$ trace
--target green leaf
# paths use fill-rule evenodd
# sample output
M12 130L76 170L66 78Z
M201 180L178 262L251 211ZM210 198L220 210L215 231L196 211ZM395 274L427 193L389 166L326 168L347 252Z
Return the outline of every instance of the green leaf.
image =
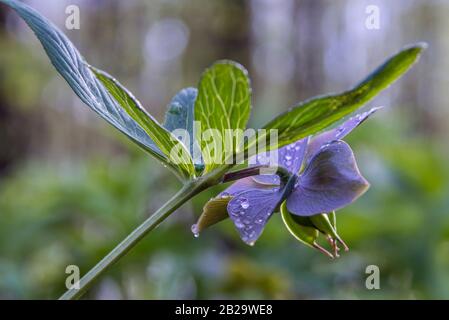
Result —
M181 176L188 178L194 176L195 172L192 159L188 150L181 141L180 141L166 129L162 126L144 109L140 103L127 89L111 76L105 72L91 66L89 66L99 80L101 81L108 91L132 119L136 121L156 143L159 148L176 168L180 171ZM172 152L175 150L180 152Z
M109 94L107 90L91 71L86 64L84 59L76 48L66 36L53 24L47 19L30 7L18 1L10 0L0 0L0 1L15 10L34 32L44 48L53 65L81 100L104 119L127 136L138 145L164 163L168 162L165 156L139 124L125 112L114 98Z
M173 98L168 107L165 118L164 126L168 131L172 132L178 129L184 129L188 135L188 144L184 143L188 149L193 159L195 164L202 164L201 153L199 146L195 143L195 139L193 130L194 126L194 105L199 91L195 88L190 87L180 90Z
M383 90L404 74L418 59L423 50L428 45L420 43L408 47L393 56L377 69L358 85L352 89L338 94L334 94L312 98L304 102L280 115L263 127L266 129L278 129L278 148L294 142L312 134L314 134L338 121L356 110L368 102Z
M240 65L234 62L228 61L221 61L216 63L205 71L201 79L198 87L199 91L194 110L195 120L201 122L201 130L197 130L196 135L197 140L201 142L201 148L205 165L205 173L209 172L225 163L225 158L229 158L239 150L235 150L240 146L239 140L234 134L236 129L245 129L250 114L251 104L251 93L250 82L246 70ZM211 131L208 131L214 135L205 136L204 134L207 129L215 129L218 136ZM232 142L225 146L225 141ZM229 133L233 134L231 141ZM226 129L233 129L231 132Z

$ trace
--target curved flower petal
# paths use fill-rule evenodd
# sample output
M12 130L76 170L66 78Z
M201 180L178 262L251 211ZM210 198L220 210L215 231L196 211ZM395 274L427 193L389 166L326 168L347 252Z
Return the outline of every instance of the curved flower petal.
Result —
M191 230L195 237L198 237L201 231L211 226L228 218L227 207L228 203L233 198L230 196L218 196L211 199L204 205L202 213L196 223L192 225Z
M249 190L238 194L229 202L227 208L229 215L237 229L242 240L252 246L261 234L266 224L281 200L283 195L283 189L275 188L270 190Z
M310 161L303 173L299 178L294 190L287 199L287 209L298 216L309 216L322 213L330 212L341 208L351 203L365 192L368 188L369 184L359 172L353 153L349 145L342 141L334 141L322 147Z
M237 181L215 197L210 199L204 206L201 214L196 223L191 228L195 236L198 236L201 231L229 217L227 209L227 205L232 198L239 193L244 191L256 189L262 189L272 190L268 186L259 184L252 179L252 177L247 177Z
M366 112L356 115L350 118L338 127L328 131L322 133L313 138L310 142L307 148L306 162L312 158L320 149L324 145L333 141L340 140L342 139L362 123L370 116L377 111L383 107L375 107Z
M252 189L258 189L258 188L262 189L267 188L267 186L258 184L257 182L252 179L252 177L248 177L238 180L223 191L217 196L219 197L230 196L234 196L241 192Z
M288 145L281 148L277 150L278 154L278 166L284 167L292 173L297 173L301 167L307 148L309 138L308 137ZM276 175L259 175L252 178L260 184L271 185L280 185L280 178ZM269 164L266 160L267 154L262 153L256 156L257 164Z

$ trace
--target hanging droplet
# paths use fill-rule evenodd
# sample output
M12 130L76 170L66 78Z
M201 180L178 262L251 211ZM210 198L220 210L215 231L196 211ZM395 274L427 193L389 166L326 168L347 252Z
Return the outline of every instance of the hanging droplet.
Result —
M199 229L197 224L194 224L191 226L191 230L194 235L195 238L198 238L199 236Z

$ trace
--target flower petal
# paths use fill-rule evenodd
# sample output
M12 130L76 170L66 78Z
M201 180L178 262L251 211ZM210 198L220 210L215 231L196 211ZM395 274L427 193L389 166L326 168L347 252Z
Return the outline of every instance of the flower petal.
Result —
M301 167L307 148L309 138L305 138L296 142L283 147L277 150L278 154L278 161L277 165L285 168L296 175ZM259 175L252 177L255 181L261 184L272 185L280 185L280 178L276 175ZM269 164L267 160L265 160L268 155L263 153L256 156L256 160L257 164ZM275 150L270 152L277 152Z
M267 188L267 186L261 185L260 185L251 178L253 177L247 177L242 179L238 180L218 195L219 197L228 196L233 196L243 191L260 188L262 189Z
M323 145L330 142L343 139L347 135L354 129L366 120L370 116L377 111L383 107L375 107L366 112L357 115L350 118L338 127L328 131L322 133L313 138L310 142L307 148L307 154L306 159L310 160L319 150Z
M196 223L191 228L195 236L198 236L201 231L229 217L227 209L227 206L230 200L237 194L241 192L258 188L264 190L262 189L272 190L267 186L258 184L250 177L249 177L238 180L229 187L215 197L210 199L204 206L201 214Z
M227 207L228 203L233 198L230 196L218 196L211 199L204 205L202 213L196 223L192 225L191 230L195 237L198 237L201 231L219 222L228 218Z
M335 141L321 147L321 148L310 161L303 173L299 178L294 190L287 199L287 209L298 216L309 216L322 213L330 212L341 208L351 203L364 193L369 188L369 183L361 175L359 171L352 151L348 144L342 141Z
M237 229L242 240L249 245L253 245L255 241L259 238L266 224L281 200L283 195L283 189L275 188L270 190L263 190L259 189L249 190L238 194L230 201L227 208L229 215Z

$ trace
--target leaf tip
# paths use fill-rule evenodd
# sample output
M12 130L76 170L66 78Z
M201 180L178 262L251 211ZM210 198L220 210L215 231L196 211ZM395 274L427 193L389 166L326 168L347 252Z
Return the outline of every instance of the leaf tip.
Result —
M417 42L419 43L414 43L416 44L411 45L411 48L415 48L421 51L422 51L428 48L429 46L427 42Z
M419 42L412 44L408 45L403 48L402 52L407 52L413 54L414 54L414 58L415 62L418 60L423 51L427 49L429 46L427 42Z

